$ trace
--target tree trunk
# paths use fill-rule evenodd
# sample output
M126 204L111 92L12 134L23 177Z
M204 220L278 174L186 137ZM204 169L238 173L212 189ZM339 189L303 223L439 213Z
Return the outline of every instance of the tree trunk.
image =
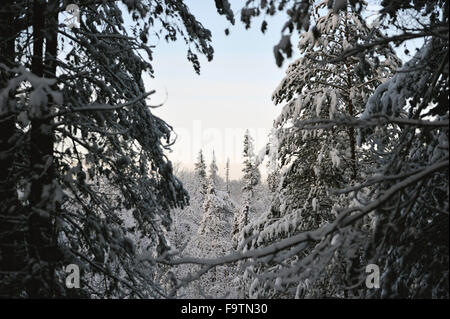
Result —
M20 208L20 204L16 187L16 181L14 170L15 151L14 149L16 133L15 123L16 119L14 92L10 92L9 98L4 100L0 106L0 271L2 274L7 273L13 273L18 274L18 271L23 268L23 260L21 255L23 246L19 248L19 242L23 241L23 236L22 225L19 221ZM0 63L9 68L15 67L15 51L15 40L14 21L18 14L14 12L13 1L6 1L0 10ZM0 292L0 297L17 296L20 292L20 287L17 285L13 285L2 286ZM0 67L0 90L7 86L8 80L14 76L6 70ZM0 275L0 282L6 282L2 275Z
M28 286L29 297L49 297L53 296L54 278L54 267L53 263L55 250L55 232L53 227L56 215L56 210L51 196L54 190L55 171L53 153L54 136L52 126L52 120L49 115L52 102L50 96L47 105L39 105L40 109L31 120L30 141L31 152L30 156L31 176L31 189L29 198L30 210L29 221L29 243L31 256L40 267L38 277L33 279ZM57 0L47 6L44 0L33 0L33 47L32 72L39 77L55 77L56 71L56 65L55 60L57 52ZM45 67L43 46L45 38Z

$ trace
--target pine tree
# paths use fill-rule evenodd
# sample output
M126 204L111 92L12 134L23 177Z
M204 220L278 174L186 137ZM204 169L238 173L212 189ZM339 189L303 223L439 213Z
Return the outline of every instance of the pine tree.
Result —
M243 162L244 166L243 171L244 175L243 176L243 181L244 185L243 188L243 192L249 193L251 199L254 194L254 190L255 186L259 184L261 178L258 166L257 167L254 151L253 140L248 130L247 130L244 136Z
M23 161L23 150L18 152L15 147L24 136L22 132L16 128L17 115L15 100L0 97L0 220L0 271L11 274L11 276L0 276L0 297L17 296L23 287L17 287L17 274L13 274L19 269L24 269L26 265L26 253L25 246L26 234L24 224L20 225L17 221L26 218L17 191L17 186L20 175L18 171L17 163L21 162L26 165ZM7 71L16 65L15 60L16 50L15 43L17 35L17 25L13 22L23 14L21 7L12 7L13 1L4 1L0 10L0 89L6 87L14 75ZM9 96L15 96L15 90Z
M367 26L363 18L349 5L337 11L330 9L321 17L318 12L325 3L321 3L315 10L315 25L309 32L302 34L299 45L302 56L290 65L285 78L272 96L276 104L287 102L274 125L279 142L277 164L280 175L276 193L271 209L265 217L256 221L252 227L254 234L258 235L253 242L254 246L266 245L301 232L317 229L324 224L332 222L339 207L348 207L350 203L347 195L337 196L330 194L330 189L338 189L355 183L363 179L366 161L369 161L362 148L357 147L354 127L333 126L329 129L321 123L328 120L355 119L361 115L368 97L380 83L385 80L400 63L390 47L378 48L371 56L355 59L351 57L335 63L328 63L329 58L337 56L366 37L378 33L377 29ZM306 295L319 297L324 295L339 296L344 291L334 288L343 286L341 271L336 271L321 281L330 255L326 255L321 262L325 268L312 267L301 272L295 285L286 276L287 286L283 288L283 295L293 296L307 286ZM286 267L275 264L261 267L257 272L264 272L271 266L274 273L273 282L269 281L257 285L250 294L261 294L272 297L280 295L280 291L269 287L284 285L283 278L278 278L274 275ZM305 255L291 256L290 261L301 260ZM288 277L290 272L286 270L284 274Z
M448 36L449 2L443 0L413 1L382 1L376 22L382 32L371 32L338 54L328 56L328 60L339 63L349 59L364 61L382 47L395 46L398 50L404 45L404 53L410 60L390 79L382 79L367 103L364 114L356 121L337 118L321 122L325 128L333 127L351 132L352 127L358 127L357 143L367 149L361 160L357 154L356 178L365 175L364 180L338 192L353 198L359 205L342 210L339 214L341 222L339 231L332 227L333 231L326 225L314 232L318 238L325 239L339 232L341 239L321 243L322 257L334 242L364 247L370 262L381 263L384 271L381 289L362 289L368 297L421 298L448 298L449 266L448 243L448 105ZM249 1L243 9L242 21L249 27L252 20L261 15L272 15L279 10L287 12L281 41L273 48L277 64L281 65L285 56L290 57L292 50L290 39L294 34L294 30L301 32L310 28L310 16L316 12L313 1L272 1ZM342 225L355 226L367 216L375 216L376 225L371 237L365 236L357 238L351 233L343 234ZM324 0L329 9L344 10L348 4L358 13L365 13L366 1ZM363 283L366 275L362 267L359 282ZM297 246L308 242L303 239L297 241ZM267 28L267 22L263 21L261 32ZM320 36L320 30L312 28L315 34ZM411 46L417 50L416 54L411 54ZM365 67L363 62L359 71L364 71ZM322 269L318 263L313 269ZM371 164L361 165L364 160ZM275 229L264 229L269 233ZM299 264L297 271L302 272ZM264 228L264 221L259 225ZM301 295L301 289L296 291Z
M212 159L212 160L209 167L209 180L211 184L212 182L213 187L217 187L218 183L218 175L217 177L218 168L216 162L215 152L213 150Z
M171 144L172 128L153 114L148 99L154 91L146 92L142 73L154 74L151 63L153 48L147 43L154 21L165 20L157 33L169 42L181 37L210 61L213 56L210 31L204 28L189 11L186 5L178 1L166 0L156 3L145 1L96 2L78 1L81 16L80 27L70 29L58 22L58 13L64 10L64 1L33 0L29 1L6 1L0 9L1 88L0 97L0 178L0 194L12 199L1 203L1 217L14 222L11 233L0 227L0 242L15 246L10 265L0 261L0 294L6 296L50 297L72 295L106 297L138 297L160 296L162 289L153 272L158 269L135 261L134 243L129 238L142 236L148 240L148 249L160 255L169 249L163 230L171 225L169 209L186 204L187 195L179 181L173 176L172 166L163 152ZM82 290L67 290L61 278L66 275L59 266L74 263L83 267ZM234 19L226 1L216 2L218 10L233 23ZM197 54L189 48L188 57L196 71L200 71ZM135 226L125 227L124 220L134 220ZM95 278L101 278L101 284L96 283ZM123 25L125 20L130 22L130 26Z
M202 200L207 192L208 185L206 171L206 166L202 151L201 149L198 156L197 161L195 164L194 173L195 171L196 182L199 188L199 192L202 198Z
M230 182L229 178L230 168L230 161L228 157L226 164L225 173L226 192L230 195Z
M279 142L276 129L272 128L269 134L269 140L266 146L266 154L268 157L267 168L268 174L267 179L267 183L271 196L275 195L279 182L280 175L278 163L277 164L278 158L278 154Z
M248 223L250 214L253 214L254 209L253 206L253 201L255 194L255 189L260 183L260 173L256 162L253 145L253 140L248 130L247 129L244 136L243 161L244 166L242 170L244 174L242 180L243 185L242 190L242 198L241 209L235 212L233 224L232 236L235 246L236 247L243 229Z
M217 188L217 184L218 178L217 174L218 168L216 164L216 160L214 150L211 162L209 166L209 175L207 183L208 183L206 195L203 204L203 209L204 211L202 220L199 227L199 234L212 233L217 233L220 231L216 227L217 218L220 220L227 219L223 216L227 216L227 208L226 210L227 205L221 200L222 194Z
M387 121L374 127L367 127L361 130L362 140L366 145L370 145L374 156L375 168L366 179L375 185L369 188L364 185L354 189L364 200L366 207L375 203L374 216L375 225L371 241L364 246L368 263L376 263L383 271L383 279L380 284L380 289L363 291L365 298L449 298L449 220L448 215L449 201L449 163L448 159L449 131L448 122L449 116L448 99L449 93L448 40L437 36L433 36L424 41L423 45L405 65L389 80L379 86L369 100L362 118L367 121L374 118L385 117ZM447 15L438 13L442 8L430 6L430 12L442 17L442 21L434 23L448 27L448 2L446 2ZM402 122L410 122L404 126Z
M203 216L198 229L195 250L200 250L200 252L195 254L203 257L222 256L231 249L230 241L231 225L233 214L236 208L228 193L222 191L217 188L218 184L217 168L215 155L213 151L213 156L209 168L208 189L203 204ZM218 269L216 268L206 276L203 280L209 282L210 292L214 292L215 296L220 297L226 291L230 289L228 279L226 274L229 274L228 267L221 267Z

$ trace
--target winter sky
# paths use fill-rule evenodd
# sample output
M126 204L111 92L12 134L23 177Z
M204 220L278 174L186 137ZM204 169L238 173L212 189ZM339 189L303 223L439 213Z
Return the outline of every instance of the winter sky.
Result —
M213 1L186 0L186 3L198 20L212 32L212 42L215 52L213 61L207 62L205 58L201 58L201 74L197 75L186 58L186 46L180 41L168 44L161 40L158 44L154 57L155 79L149 80L148 85L159 92L150 101L155 104L165 101L164 107L154 110L156 114L173 126L178 138L169 157L174 163L179 162L182 166L192 168L201 147L209 164L214 149L218 163L220 175L224 175L225 161L230 158L231 178L239 178L241 174L241 158L244 130L249 129L255 141L256 152L267 142L267 135L275 118L279 113L282 106L275 106L271 101L271 94L283 77L286 64L280 69L276 65L273 56L273 46L278 42L283 21L283 15L268 20L269 27L264 36L260 31L261 18L247 31L239 20L238 10L245 1L231 1L237 20L235 26L231 26L225 18L218 15ZM224 32L225 27L230 29L230 35L226 36Z
M247 30L239 20L239 10L245 2L241 0L231 0L237 23L233 26L223 17L218 15L213 0L185 0L188 6L200 22L212 32L212 42L215 52L213 61L209 62L201 56L201 74L197 75L186 58L187 48L183 42L167 43L154 37L153 40L157 45L154 56L155 79L148 79L146 85L151 89L158 90L149 103L156 104L165 102L163 107L155 109L155 113L171 125L178 137L169 156L172 161L186 168L192 168L200 149L202 149L208 165L215 150L220 175L224 177L225 163L229 157L231 166L231 178L235 179L241 177L242 159L242 143L245 130L249 129L255 141L255 151L262 149L267 141L267 136L274 120L281 111L282 105L275 106L271 100L271 94L282 80L287 66L298 54L295 49L298 35L293 36L294 57L284 63L280 69L276 66L273 55L273 46L280 40L280 34L286 15L278 13L275 17L268 17L268 29L264 35L260 32L261 18L254 21L251 29ZM376 12L377 1L369 1L370 12ZM230 36L225 35L224 28L230 28ZM259 167L265 177L265 164Z

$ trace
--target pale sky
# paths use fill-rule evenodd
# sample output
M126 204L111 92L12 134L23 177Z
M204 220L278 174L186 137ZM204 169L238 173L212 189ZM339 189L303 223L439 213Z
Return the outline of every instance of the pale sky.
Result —
M177 163L182 167L192 169L201 148L208 165L215 150L220 175L224 176L226 159L230 159L232 180L242 176L242 143L245 130L249 130L255 141L255 152L259 151L268 140L267 136L274 120L280 113L282 105L275 106L271 100L271 95L284 76L286 68L299 54L297 49L298 35L292 36L293 57L285 61L281 69L276 66L273 54L273 47L279 40L282 27L286 20L284 12L267 18L268 28L265 34L260 32L261 18L256 19L248 31L240 21L239 11L246 1L231 0L232 9L235 13L236 25L232 27L224 17L218 15L213 0L186 0L185 2L200 22L212 32L212 42L215 52L213 61L209 62L200 56L201 74L197 75L186 57L187 46L181 41L167 44L164 40L159 41L155 50L153 64L155 71L155 79L148 78L146 82L148 89L158 90L149 102L155 105L165 101L164 106L154 110L155 114L163 119L173 127L178 139L172 148L173 152L168 154L173 163ZM372 20L379 8L378 1L370 1L367 20ZM397 52L404 61L408 59L400 48ZM265 178L265 162L259 168ZM226 36L224 32L225 27L230 29L230 35ZM157 43L156 37L152 40Z
M256 152L267 143L267 135L274 120L280 112L282 106L275 106L271 101L271 95L283 77L287 62L280 69L276 66L273 55L273 46L279 41L284 15L279 15L274 18L268 18L269 27L264 36L260 31L261 18L247 31L239 20L240 15L237 10L243 5L244 1L231 1L236 18L236 26L231 26L225 17L219 16L212 0L187 0L186 3L198 20L212 32L212 42L215 52L213 61L207 62L205 58L201 59L201 74L197 76L192 66L186 59L186 46L180 41L168 44L161 40L155 49L153 65L155 72L155 79L149 79L147 83L149 88L156 89L158 93L152 97L150 103L157 104L165 101L164 106L153 111L175 129L178 138L169 157L175 163L179 163L184 167L192 168L201 147L209 165L213 149L216 155L220 175L224 177L225 161L230 157L232 179L241 177L242 161L242 144L244 132L248 128L255 141ZM228 26L231 32L229 36L225 35L224 30ZM294 37L293 44L298 40ZM264 165L261 169L264 175Z

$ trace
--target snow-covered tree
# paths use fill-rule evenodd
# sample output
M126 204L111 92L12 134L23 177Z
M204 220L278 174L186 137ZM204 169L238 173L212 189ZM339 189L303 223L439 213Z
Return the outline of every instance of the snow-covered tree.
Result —
M206 165L203 154L202 150L200 150L198 156L197 161L195 164L194 173L195 171L195 181L199 189L199 193L201 197L202 201L207 191L208 184L207 179L206 169Z
M218 189L214 181L214 177L217 172L217 168L215 165L215 158L213 158L210 167L210 174L208 188L203 204L203 215L198 228L197 234L193 234L194 238L190 242L186 248L185 253L198 257L211 258L223 256L231 250L231 245L230 240L233 216L236 206L234 202L226 192ZM190 297L196 297L200 296L207 297L226 297L228 293L233 292L229 284L229 280L230 276L234 270L230 265L217 268L203 277L201 283L193 283L188 290ZM182 269L178 274L181 278L193 269Z
M204 211L202 220L200 224L198 232L199 234L210 233L215 233L219 236L219 232L224 231L229 232L229 229L224 229L222 228L219 230L215 228L219 226L216 222L221 223L218 221L224 220L223 216L227 216L226 211L226 206L224 206L225 202L221 201L217 196L218 192L217 183L218 178L217 174L218 168L216 164L216 159L213 151L213 156L209 168L208 184L207 193L204 200L203 207Z
M204 212L198 231L199 234L212 234L216 237L225 237L229 238L231 227L225 227L224 222L228 223L230 218L234 211L230 209L231 205L229 201L224 200L224 198L229 198L226 196L222 196L224 191L219 191L214 188L212 183L208 188L208 192L203 205Z
M363 111L367 99L377 86L387 79L400 63L390 47L376 49L372 56L355 58L351 57L335 63L326 63L330 57L338 56L350 47L356 45L372 34L379 32L376 28L368 26L361 15L348 6L339 10L333 9L323 10L324 2L315 7L314 25L309 32L302 34L299 45L302 56L290 65L285 78L272 96L276 104L287 102L275 123L276 137L279 142L275 171L280 172L279 180L271 208L263 218L259 218L249 230L257 237L252 241L255 247L272 243L277 240L303 232L317 229L321 226L334 220L339 207L347 207L352 203L346 195L334 196L329 190L342 188L364 179L364 168L367 164L363 149L357 149L355 130L353 127L335 127L329 130L323 127L312 127L315 120L357 119ZM283 270L287 267L276 263L257 270L264 273L270 266L274 275L250 293L272 297L281 295L294 296L307 278L310 283L307 293L310 296L340 296L344 289L336 289L345 283L332 281L342 279L335 268L331 271L333 278L324 278L325 269L316 268L303 271L296 282L291 279L291 269ZM326 266L330 261L331 257L325 256L322 261ZM302 255L292 255L290 263L302 257ZM284 273L282 277L276 278L276 273ZM283 285L282 293L279 287L274 287Z
M195 173L201 177L202 178L206 179L206 166L202 150L200 150L199 153L197 160L197 161L195 164Z
M217 177L218 168L216 162L215 152L213 150L212 159L209 168L209 183L211 183L215 186L213 187L217 187L218 183L218 175Z
M449 94L448 37L435 35L425 40L423 45L410 60L397 73L393 78L379 86L368 102L362 118L368 122L378 121L376 125L366 125L361 131L362 142L371 145L377 165L365 184L351 190L364 198L365 210L374 205L375 227L372 240L365 246L366 255L370 263L378 264L383 273L380 288L375 291L365 290L365 297L398 298L449 298L449 292L449 221L448 217L449 201L449 153L448 100ZM448 1L445 5L446 11L438 21L446 26L448 35ZM438 16L443 12L440 7L430 7L428 14Z
M342 191L360 199L360 207L341 213L346 215L355 214L347 219L359 220L372 211L376 225L369 241L359 243L364 247L368 263L378 264L382 273L381 290L362 289L364 297L399 298L448 298L449 273L448 208L448 126L449 106L448 42L449 2L439 1L403 1L393 2L383 1L379 23L387 32L363 46L356 48L348 54L363 54L381 44L392 43L399 44L409 39L422 39L412 44L419 47L408 62L389 80L380 85L369 99L360 123L346 123L360 128L361 144L371 147L374 164L365 181ZM405 48L405 54L409 54L409 50Z
M261 176L259 170L255 155L254 150L253 140L248 130L247 130L244 136L243 161L243 180L244 184L243 188L243 192L249 193L251 197L254 195L254 190L255 186L259 184Z
M245 24L246 28L250 28L253 20L262 15L264 19L261 24L260 29L264 34L269 24L267 18L273 16L279 11L284 11L286 19L281 31L281 38L278 43L274 46L273 51L276 64L280 67L286 58L291 58L293 50L291 40L296 31L300 33L310 31L311 23L311 17L318 2L330 9L337 11L345 9L349 4L355 12L360 13L367 4L366 0L324 0L320 1L308 0L256 0L252 1L247 1L241 11L241 21ZM391 7L398 9L401 5L397 4ZM401 2L408 3L407 1L396 1L397 3ZM420 0L416 1L420 3Z
M192 234L196 234L203 214L203 195L199 192L197 176L196 172L184 169L181 169L173 173L179 178L189 195L189 204L182 208L178 208L171 210L171 214L173 222L169 234L170 243L172 248L177 250L181 253L183 253L186 246L192 238Z
M148 239L148 250L159 256L169 249L164 235L171 222L168 210L186 203L186 194L181 184L172 174L172 166L163 152L172 144L171 127L152 113L149 98L154 91L146 91L143 81L144 72L154 75L151 63L153 48L148 42L149 33L155 32L170 42L182 37L190 47L187 57L199 72L198 52L212 60L211 33L198 22L181 1L120 1L108 2L76 1L80 11L79 28L68 28L58 20L58 14L66 9L66 2L41 0L25 1L3 1L0 11L1 84L0 99L0 174L1 216L0 241L2 246L0 266L1 296L51 297L77 293L86 296L147 297L164 295L159 278L155 279L152 266L135 263L135 252L129 240L137 232ZM81 290L66 290L62 265L77 263L84 273ZM234 19L226 1L216 2L219 14L224 14L233 23ZM124 226L123 210L137 223L132 230ZM103 285L90 285L88 278L100 277ZM104 182L112 192L105 193ZM3 196L8 196L9 200L3 202Z
M225 171L225 189L228 194L230 194L231 191L230 186L230 181L229 177L230 171L230 161L228 157L226 164Z
M236 247L238 240L244 226L248 223L250 214L253 214L254 209L252 205L255 195L256 188L260 183L260 179L261 179L254 152L253 140L248 130L247 129L244 136L243 159L243 170L242 184L243 182L242 192L241 209L235 212L232 235Z
M267 165L267 182L268 188L272 196L276 191L279 183L280 171L279 173L278 156L279 142L277 134L277 130L275 128L271 128L268 138L269 140L266 146L266 154L268 158Z
M355 118L346 114L332 118L320 117L286 124L305 131L332 130L349 132L351 127L359 132L355 149L357 162L356 178L343 188L329 193L330 198L342 196L348 207L336 207L336 218L313 230L294 232L298 220L278 219L270 211L244 230L252 241L252 235L257 235L256 240L242 245L242 251L215 260L187 259L174 260L171 264L194 263L203 267L192 277L197 279L208 270L229 263L243 262L247 268L243 278L253 277L249 290L252 297L275 296L302 297L311 290L311 279L329 270L328 265L337 266L336 256L341 256L342 266L350 265L350 269L343 269L337 273L339 277L346 272L353 279L360 279L352 286L343 287L341 281L334 281L336 287L323 287L332 295L345 297L345 290L358 297L423 297L448 298L448 145L448 2L441 0L427 1L413 0L409 1L382 1L378 23L386 32L371 33L337 54L328 56L323 65L355 59L362 62L361 75L370 76L363 61L377 57L376 50L389 49L390 44L397 46L411 39L421 39L412 44L419 46L417 53L391 78L381 82L367 102L364 113ZM308 29L311 6L311 1L282 0L268 1L248 1L242 19L249 27L251 19L263 13L273 15L276 11L288 9L288 22L285 27L291 34L294 29ZM352 266L355 256L359 256L361 261L378 264L381 272L381 289L369 289L364 286L367 274L364 264ZM329 9L342 14L348 2L357 12L365 13L364 1L332 1L325 1ZM276 46L275 54L289 53L290 42L283 37L281 45ZM368 230L361 227L368 220L376 222ZM350 171L343 176L348 178L354 171L349 161ZM352 158L350 151L344 158ZM280 229L288 235L280 236ZM317 35L318 29L310 29ZM263 24L263 33L267 24Z
M211 188L212 184L208 184L210 188L204 201L198 194L199 190L196 184L196 173L192 171L182 170L175 175L180 178L190 197L189 205L181 209L174 209L171 213L174 221L168 237L174 249L173 254L184 255L200 258L220 258L231 250L230 236L232 215L237 206L236 202L226 191L222 191L217 187ZM187 280L188 275L199 268L188 265L181 265L171 270L176 278L186 284L175 293L178 298L186 298L223 297L236 298L236 284L231 283L229 279L235 277L236 269L235 265L228 265L221 267L206 274L198 281ZM234 186L232 181L230 186Z

